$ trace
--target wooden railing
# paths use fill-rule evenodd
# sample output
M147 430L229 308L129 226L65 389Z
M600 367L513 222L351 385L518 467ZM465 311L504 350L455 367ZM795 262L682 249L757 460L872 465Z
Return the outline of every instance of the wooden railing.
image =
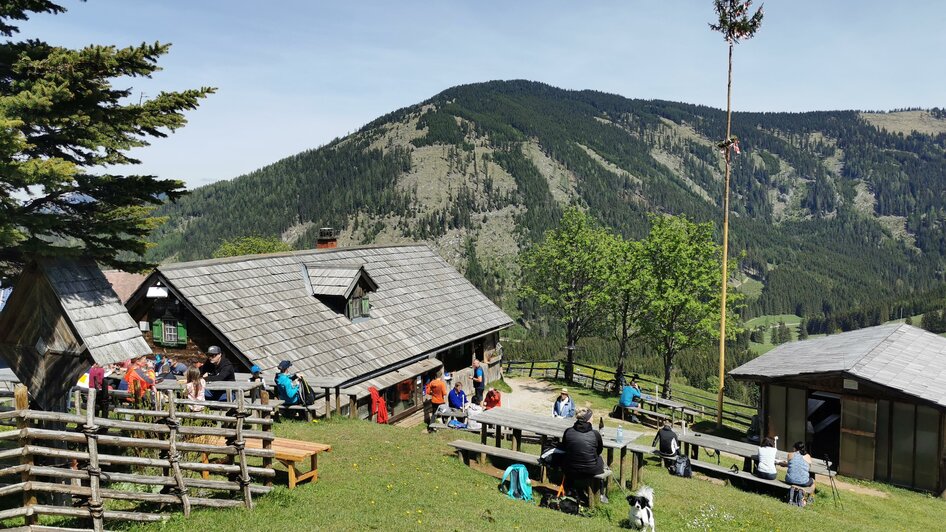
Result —
M560 360L515 361L507 360L503 362L505 373L527 375L531 377L556 379L565 378L565 362ZM617 395L617 391L610 389L614 382L614 371L575 362L573 366L573 378L574 384L601 392ZM695 392L677 389L671 389L672 399L686 405L703 416L715 418L717 413L717 399L715 394ZM723 420L742 429L749 426L756 407L725 398L723 409ZM645 394L661 395L664 383L644 377L639 377L638 382L642 387ZM628 374L627 381L631 380Z
M158 508L178 508L188 517L193 506L253 508L253 495L269 492L275 472L272 468L272 408L266 405L247 404L240 394L234 403L197 402L178 399L169 394L163 411L126 408L115 409L109 417L96 416L96 389L89 390L84 400L85 412L76 404L76 413L29 410L25 387L17 387L14 411L0 413L0 420L14 422L16 429L0 433L0 441L13 442L13 447L0 451L0 478L18 477L19 482L0 487L0 496L22 494L22 505L0 511L0 520L23 516L27 529L38 524L38 516L51 515L90 520L92 530L103 530L105 520L160 521L168 516ZM247 449L246 439L262 439L263 449ZM206 443L210 436L226 437L226 445ZM197 403L214 413L194 412L187 407ZM159 493L135 490L141 486L162 486ZM262 459L262 466L249 466L249 458ZM110 501L124 501L117 509Z

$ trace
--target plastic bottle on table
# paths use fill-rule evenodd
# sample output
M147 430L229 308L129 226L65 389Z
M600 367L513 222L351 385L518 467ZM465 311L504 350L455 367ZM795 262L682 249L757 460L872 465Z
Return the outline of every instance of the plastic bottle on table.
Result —
M622 425L619 425L616 432L616 439L617 443L623 443L623 429Z

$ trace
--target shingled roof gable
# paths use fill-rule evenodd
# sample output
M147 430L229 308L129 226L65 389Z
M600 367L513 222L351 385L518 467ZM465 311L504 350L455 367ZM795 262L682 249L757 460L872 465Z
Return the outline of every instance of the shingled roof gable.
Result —
M512 320L427 245L411 245L318 250L167 265L158 267L159 274L214 327L250 360L265 369L271 369L284 359L292 360L296 369L314 377L340 377L349 381L467 339L510 326ZM351 322L299 287L300 268L307 263L330 266L361 264L379 287L372 295L371 319L358 323Z
M815 339L784 344L731 371L732 376L749 379L765 379L799 375L830 373L844 373L888 387L946 407L946 338L909 325L901 324L887 324Z
M321 263L311 263L309 264L302 264L303 280L310 294L316 296L336 296L348 299L361 279L373 290L377 290L377 285L367 272L363 265L336 265Z
M95 262L91 260L48 259L41 262L41 267L58 298L63 309L94 361L103 364L118 362L151 353L151 349L143 338L140 331L106 278Z

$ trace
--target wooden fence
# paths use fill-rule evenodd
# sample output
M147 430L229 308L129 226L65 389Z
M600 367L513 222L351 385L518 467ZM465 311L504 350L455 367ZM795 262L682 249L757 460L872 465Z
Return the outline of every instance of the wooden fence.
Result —
M565 361L556 360L515 361L504 361L504 373L509 374L520 374L535 377L561 379L565 374ZM614 383L614 371L575 362L573 376L574 384L605 393L614 393L611 388ZM673 400L682 403L703 416L715 419L717 414L717 396L708 392L703 393L674 389L671 391ZM756 411L756 407L725 398L723 409L723 420L742 430L751 424L752 412ZM643 388L643 393L647 394L652 393L659 397L664 383L642 377L637 379Z
M62 516L91 521L91 530L102 531L106 520L160 521L168 516L166 510L179 510L189 517L192 506L253 508L253 496L271 491L272 467L272 409L269 405L247 404L241 394L234 403L200 402L177 399L170 393L162 411L115 407L108 418L96 415L96 389L88 390L82 410L77 403L75 414L29 410L26 387L17 387L14 410L0 413L0 422L15 424L15 429L0 433L0 444L8 444L0 453L0 481L12 477L19 482L0 486L0 497L22 494L21 506L0 510L0 520L22 517L26 524L19 530L41 530L38 519L42 515ZM263 449L247 449L246 439L261 439ZM225 438L225 445L208 443L221 437ZM188 405L201 405L201 411L192 411Z

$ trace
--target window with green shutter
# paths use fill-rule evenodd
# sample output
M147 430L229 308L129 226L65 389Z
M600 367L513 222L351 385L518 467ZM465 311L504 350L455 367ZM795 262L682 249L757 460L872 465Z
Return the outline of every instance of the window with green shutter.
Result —
M370 303L367 295L361 298L361 316L366 317L370 317Z
M181 320L177 322L177 345L182 346L186 346L187 342L187 333L184 321Z
M152 340L154 344L159 345L163 345L163 324L162 320L155 320L152 324Z

